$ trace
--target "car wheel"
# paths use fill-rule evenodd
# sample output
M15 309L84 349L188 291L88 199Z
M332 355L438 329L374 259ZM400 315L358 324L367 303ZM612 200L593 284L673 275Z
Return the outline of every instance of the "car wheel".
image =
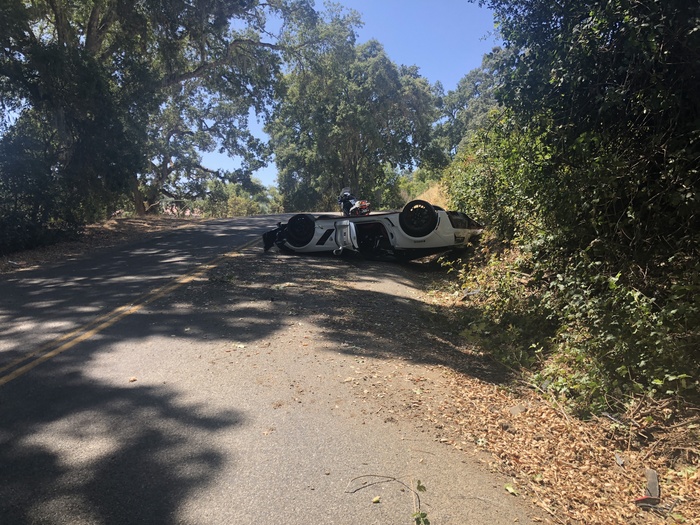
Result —
M306 214L300 214L292 216L287 224L287 233L288 241L292 246L301 247L307 245L313 238L315 230L315 221L312 215Z
M437 225L438 219L437 214L433 206L428 202L421 200L415 200L406 204L399 216L399 221L401 229L408 235L412 237L422 237L427 235L434 230Z

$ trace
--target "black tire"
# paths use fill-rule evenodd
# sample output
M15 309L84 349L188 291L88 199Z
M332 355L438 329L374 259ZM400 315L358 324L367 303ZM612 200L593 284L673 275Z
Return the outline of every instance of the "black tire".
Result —
M286 230L289 244L298 247L306 246L313 238L315 231L315 221L312 215L306 214L297 214L289 219Z
M437 225L438 219L437 213L431 204L422 200L415 200L406 204L399 216L399 221L401 229L408 235L412 237L424 237L434 230Z

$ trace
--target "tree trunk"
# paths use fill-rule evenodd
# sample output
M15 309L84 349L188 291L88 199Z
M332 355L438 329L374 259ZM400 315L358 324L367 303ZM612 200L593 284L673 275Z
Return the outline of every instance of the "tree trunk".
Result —
M131 179L131 183L132 195L134 200L135 210L139 217L143 217L146 215L146 211L144 203L144 199L138 183L138 179L135 174Z

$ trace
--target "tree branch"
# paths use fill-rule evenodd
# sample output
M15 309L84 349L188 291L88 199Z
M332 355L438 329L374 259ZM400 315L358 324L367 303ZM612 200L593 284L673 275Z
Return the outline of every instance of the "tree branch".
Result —
M116 12L110 4L103 13L104 4L104 0L96 0L90 15L86 32L86 41L85 48L87 52L94 56L101 48L106 36L116 19Z
M216 60L202 63L198 67L191 71L174 74L165 76L160 87L165 88L180 84L185 81L201 77L211 70L226 64L231 60L233 49L249 46L255 48L264 48L276 50L281 50L285 47L275 44L254 41L250 39L240 39L232 42L228 47L224 56Z
M68 19L65 12L64 6L60 0L47 0L47 3L51 9L54 15L58 43L62 45L68 42L72 33Z

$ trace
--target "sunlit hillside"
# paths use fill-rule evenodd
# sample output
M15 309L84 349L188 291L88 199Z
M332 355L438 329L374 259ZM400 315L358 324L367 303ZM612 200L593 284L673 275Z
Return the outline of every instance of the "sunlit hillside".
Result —
M436 183L421 194L416 198L429 202L434 205L439 206L446 209L448 208L448 199L442 186L442 185L436 182Z

